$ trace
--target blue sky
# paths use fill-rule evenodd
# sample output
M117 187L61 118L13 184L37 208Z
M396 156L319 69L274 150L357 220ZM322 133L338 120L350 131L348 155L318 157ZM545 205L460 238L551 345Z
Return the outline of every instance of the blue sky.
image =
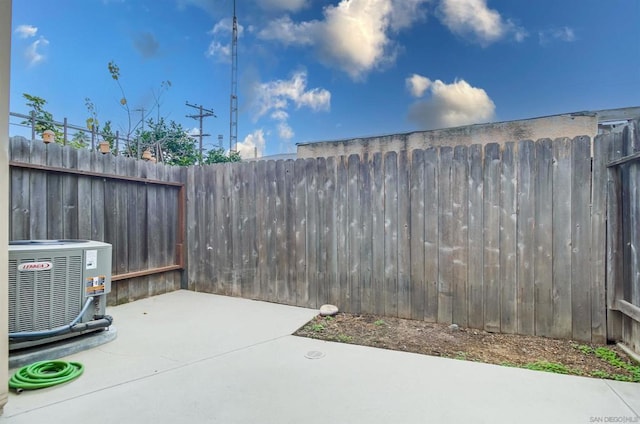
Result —
M237 13L240 30L238 49L239 149L246 155L257 149L262 156L295 151L295 143L405 132L485 122L511 120L562 113L640 105L640 2L636 0L535 0L237 0ZM27 113L22 92L44 97L55 119L82 125L89 115L84 103L87 96L96 104L99 121L112 120L116 129L126 130L127 115L118 102L122 97L106 66L112 60L120 67L120 79L131 109L151 109L160 94L159 115L193 129L198 123L184 116L195 112L184 105L186 101L214 110L218 117L205 120L205 147L217 145L217 135L222 133L226 147L229 139L230 52L232 0L14 0L11 81L11 111ZM161 90L162 81L171 81L169 90ZM12 134L21 131L17 126L10 127Z

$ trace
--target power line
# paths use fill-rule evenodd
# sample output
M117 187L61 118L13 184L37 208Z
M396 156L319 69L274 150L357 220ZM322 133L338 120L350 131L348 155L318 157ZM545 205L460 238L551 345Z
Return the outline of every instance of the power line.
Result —
M186 106L197 109L200 113L193 115L185 115L187 117L199 120L199 147L200 159L199 161L201 164L203 155L203 137L211 135L209 134L203 134L203 118L210 117L210 116L217 117L213 111L214 110L206 109L201 105L197 105L186 102Z

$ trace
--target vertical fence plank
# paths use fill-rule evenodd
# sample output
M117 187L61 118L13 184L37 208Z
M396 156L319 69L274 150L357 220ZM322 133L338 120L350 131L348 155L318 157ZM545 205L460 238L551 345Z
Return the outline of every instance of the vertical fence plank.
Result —
M138 271L142 269L141 264L141 245L142 241L139 235L139 231L144 222L140 220L138 211L141 209L146 209L146 205L142 202L138 195L138 188L139 184L128 184L126 188L127 204L127 222L129 235L127 239L127 248L128 252L127 259L127 271ZM130 297L130 281L122 281L118 283L117 300L117 304L128 302ZM138 161L132 158L126 160L126 167L125 174L131 176L138 176Z
M385 315L390 316L397 316L398 312L398 200L398 185L397 152L389 152L384 155L384 189L385 193L384 204L384 275Z
M114 207L116 210L115 222L116 220L116 238L118 241L118 248L112 255L116 273L120 275L129 271L129 255L131 251L129 248L129 239L128 234L133 231L134 222L129 222L129 212L133 206L128 203L129 190L128 185L134 185L118 181L111 181L110 184L115 186L116 196ZM129 298L129 289L130 281L126 280L115 282L116 292L115 299L117 303L127 302ZM128 175L128 163L124 157L113 158L115 165L115 173L118 175Z
M361 303L360 270L360 241L361 236L360 211L359 169L360 159L358 155L353 154L349 156L347 165L348 169L347 208L347 217L348 221L347 230L347 249L348 267L349 271L347 276L349 296L350 312L355 313L360 313Z
M244 214L245 218L244 222L243 245L243 263L245 267L245 274L242 281L242 296L253 299L256 298L255 287L257 264L257 253L256 244L257 232L256 228L257 224L256 191L256 162L249 162L244 169L244 173L242 177L245 188L245 200ZM294 257L290 266L295 270ZM295 254L294 244L291 248L294 256ZM294 217L289 218L293 221ZM289 177L293 178L293 174Z
M410 263L411 299L411 318L420 320L424 319L426 298L425 293L425 191L425 161L424 150L413 150L411 155L410 180L410 191L411 229Z
M372 180L372 174L371 157L366 152L359 163L359 182L360 204L359 212L360 214L360 249L359 253L360 273L359 285L361 289L361 312L366 313L373 313L372 274L373 263L372 252L372 192L371 188Z
M287 249L286 252L287 270L286 283L287 303L293 305L297 303L296 287L297 287L295 279L296 275L295 256L295 225L294 221L295 211L294 191L295 187L294 174L294 162L291 160L284 161L285 195L284 201L286 206L285 212L286 226L285 224L286 242Z
M452 177L451 172L453 156L453 148L445 146L440 148L439 167L439 183L438 202L439 206L438 219L439 239L438 262L438 322L445 323L451 323L453 318L453 237L454 229L453 224Z
M148 265L151 269L161 265L157 252L161 245L161 236L158 230L162 224L160 209L162 207L160 187L152 186L148 186L146 192L147 211L146 222L147 229L146 231L148 243L147 251ZM157 275L153 275L148 278L147 290L138 282L132 282L131 290L133 299L165 293L166 289L166 285L162 276ZM147 162L139 162L147 179L158 179L159 175L159 166L153 163Z
M237 164L225 164L229 174L230 194L230 226L231 246L229 266L229 271L231 287L230 295L235 296L241 296L241 274L243 273L242 254L242 222L246 211L242 210L242 204L244 201L243 185L241 179L243 163ZM280 184L284 184L283 174L279 180Z
M257 220L256 246L257 252L257 271L256 280L254 283L254 291L257 299L266 300L268 276L267 237L268 226L267 217L268 202L267 195L267 188L268 184L267 177L267 161L258 161L256 165L256 208ZM298 288L299 297L302 291Z
M337 268L338 258L336 238L336 213L335 209L336 201L336 165L335 158L331 157L323 161L318 160L318 167L319 173L325 175L325 187L324 192L325 204L323 209L324 219L324 240L326 251L326 269L324 275L327 283L327 302L334 305L339 304L340 290L340 284L338 278Z
M92 205L93 201L92 194L92 187L93 183L91 178L81 177L78 180L77 190L78 210L77 236L81 239L91 239L92 233ZM87 150L83 149L77 151L78 159L78 169L88 171L92 170L91 157L91 153Z
M276 269L274 282L276 291L276 298L278 302L285 303L288 296L286 279L288 274L286 260L287 245L285 221L286 217L284 170L284 162L280 160L275 162L275 189L276 187L275 198L275 244L276 248L275 257L276 261L274 263Z
M47 239L47 233L47 174L41 171L30 172L29 201L29 210L30 226L29 239ZM32 142L30 145L30 163L41 165L46 165L46 146L38 142Z
M371 204L372 216L372 257L374 258L372 272L372 293L373 313L378 314L383 314L385 309L384 283L385 279L385 265L384 261L385 243L385 228L384 201L385 197L384 172L384 161L381 153L377 152L373 154L372 167L372 172L373 176L372 187L372 200Z
M327 167L325 158L316 158L317 192L317 221L316 225L317 231L317 241L318 251L316 256L318 269L316 274L317 282L317 298L318 306L327 303L329 297L328 292L329 288L327 278L328 274L327 263L328 256L327 241L328 231L327 220L328 194L326 190Z
M187 232L185 241L187 245L186 254L186 263L188 278L188 282L187 289L196 291L198 287L196 284L199 277L196 272L198 259L198 249L195 248L198 234L202 229L197 222L197 218L200 214L196 205L195 191L196 167L188 167L186 170L186 179L185 183L187 208L186 213L186 228Z
M628 198L628 202L624 207L627 218L627 225L624 231L628 236L626 247L628 253L628 261L624 264L627 271L628 279L625 279L626 286L624 292L625 300L640 308L640 181L640 162L634 161L628 165L626 182ZM623 341L636 351L640 350L640 322L631 317L627 316L623 328ZM634 126L625 128L624 135L627 146L627 154L633 154L640 151L640 129Z
M294 164L295 200L295 234L296 274L296 305L301 306L306 306L308 299L307 268L307 262L306 258L307 252L306 240L307 226L307 213L306 200L307 194L306 187L306 183L305 163L304 159L297 159Z
M517 330L519 334L531 335L535 334L534 283L535 237L535 159L535 145L532 140L518 142L517 171L518 175L517 204L518 211L517 230Z
M410 242L411 226L410 191L409 182L410 166L407 151L403 150L398 153L398 316L402 318L411 318L411 281L410 277L411 273L410 250L411 246Z
M571 160L571 147L570 140L566 138L561 138L553 141L553 222L553 288L552 292L553 312L553 336L563 338L570 338L572 334L571 303L571 232L572 227L571 214L571 201L572 197L571 182L572 165Z
M551 336L553 327L552 315L553 311L552 297L553 263L552 255L553 245L553 159L552 141L548 139L541 139L536 144L535 218L535 261L534 266L535 286L535 334L541 336Z
M577 137L572 141L571 160L571 203L572 207L571 214L571 298L572 336L574 340L591 341L591 312L590 279L592 274L591 247L591 174L592 170L591 153L591 143L589 137Z
M484 245L483 263L484 267L483 279L484 289L484 327L486 331L495 332L500 332L501 312L500 266L499 244L500 240L500 150L498 143L485 144L484 171L484 188L483 211Z
M425 302L424 319L430 322L436 322L438 319L439 295L438 297L439 277L439 263L438 259L439 245L439 190L440 192L439 177L438 158L439 150L432 147L425 151L424 189L425 203L425 231L424 265L425 293L426 298Z
M484 265L483 258L484 254L483 215L484 199L483 188L483 147L477 144L469 146L468 157L469 170L468 193L468 236L469 240L468 245L469 264L467 277L468 281L468 325L473 328L484 328L484 289L483 285Z
M63 238L63 222L64 211L62 181L62 176L56 173L46 173L47 188L46 195L46 203L47 225L46 238L51 239L59 239ZM51 143L47 148L46 166L62 168L62 147L56 143Z
M318 218L317 220L318 211L317 196L315 195L318 186L317 177L317 163L315 159L307 159L305 163L305 170L307 182L307 221L306 225L307 231L307 282L308 286L307 291L308 294L307 307L315 308L319 306L317 300L318 268L317 260L318 256Z
M349 289L348 272L349 265L348 260L348 159L341 155L337 160L335 203L336 215L336 232L337 254L337 279L339 287L339 298L338 305L340 309L350 313L351 304L350 299L351 294Z
M468 150L466 146L455 146L451 172L452 210L452 220L454 230L452 236L452 272L452 289L453 297L452 304L453 310L452 321L460 326L467 327L469 322L468 317L468 268L469 260L468 253L469 233L468 224L469 220L468 183L469 179L468 172Z
M518 174L517 167L515 143L509 142L504 144L502 152L500 186L500 276L501 298L501 333L516 333L518 328L518 301L517 258L517 184L516 179Z
M90 239L94 240L103 241L105 232L105 182L101 179L93 178L91 181L91 196L90 200L91 210L91 234ZM104 163L96 152L91 152L90 157L91 167L91 171L100 173L104 171Z
M79 208L78 199L78 182L80 178L74 175L64 175L60 178L62 179L63 223L63 238L68 239L78 239L78 212ZM78 169L78 154L81 149L74 149L64 148L62 154L62 167L66 169Z
M595 343L607 343L606 317L606 227L607 175L608 148L611 138L600 135L593 140L593 162L591 180L592 197L591 220L591 254L592 272L590 276L591 304L591 340Z

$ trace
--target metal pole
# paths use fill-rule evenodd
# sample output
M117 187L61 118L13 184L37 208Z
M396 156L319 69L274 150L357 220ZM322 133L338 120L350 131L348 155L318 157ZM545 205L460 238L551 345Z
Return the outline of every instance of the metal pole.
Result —
M67 118L65 117L63 121L63 129L64 133L63 138L63 145L66 145L67 143L68 133L67 122Z
M31 120L31 140L35 140L35 112L33 111L30 112Z

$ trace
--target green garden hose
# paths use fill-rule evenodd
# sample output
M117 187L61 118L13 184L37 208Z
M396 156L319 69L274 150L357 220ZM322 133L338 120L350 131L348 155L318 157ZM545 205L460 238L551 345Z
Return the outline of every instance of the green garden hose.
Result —
M33 390L52 386L68 382L80 376L84 370L84 366L80 363L76 362L54 361L41 361L20 368L9 380L9 387L19 393L25 390Z

